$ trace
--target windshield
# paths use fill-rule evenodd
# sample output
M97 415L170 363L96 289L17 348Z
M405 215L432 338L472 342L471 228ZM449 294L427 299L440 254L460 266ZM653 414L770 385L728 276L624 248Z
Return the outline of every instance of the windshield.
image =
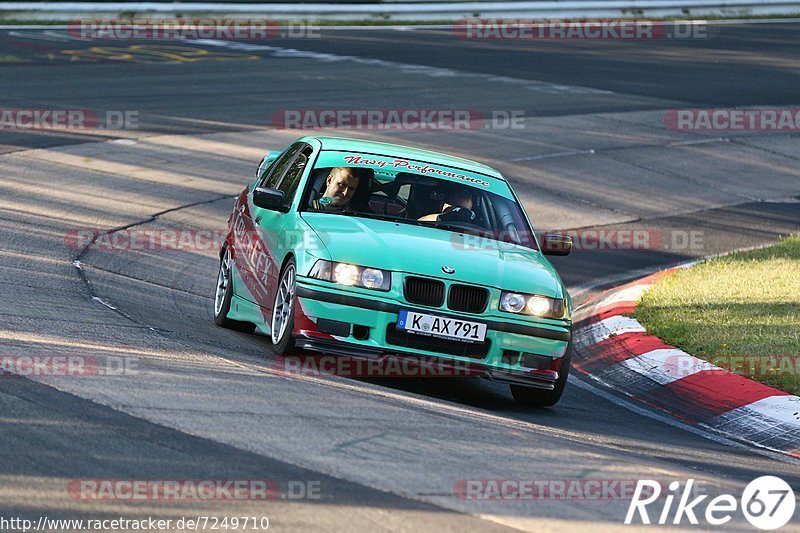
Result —
M533 233L521 209L507 185L501 180L436 165L372 156L323 152L312 170L303 199L303 210L338 215L385 219L400 223L429 226L445 231L475 234L489 239L537 249Z

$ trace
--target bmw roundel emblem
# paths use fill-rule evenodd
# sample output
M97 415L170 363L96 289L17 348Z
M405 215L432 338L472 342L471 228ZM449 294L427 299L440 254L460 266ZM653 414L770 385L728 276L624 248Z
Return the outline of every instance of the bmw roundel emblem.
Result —
M455 269L451 267L447 266L443 266L442 269L443 272L447 274L451 274L455 273Z

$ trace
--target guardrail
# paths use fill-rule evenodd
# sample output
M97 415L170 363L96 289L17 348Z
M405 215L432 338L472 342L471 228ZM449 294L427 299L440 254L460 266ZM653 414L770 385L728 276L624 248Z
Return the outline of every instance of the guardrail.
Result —
M97 18L112 18L136 16L163 17L233 16L240 17L263 17L273 19L408 21L454 21L469 18L605 18L735 16L781 15L800 13L800 0L572 0L562 1L535 1L439 2L432 3L406 2L372 4L306 4L272 3L268 4L179 2L0 2L0 18L67 20L86 17Z

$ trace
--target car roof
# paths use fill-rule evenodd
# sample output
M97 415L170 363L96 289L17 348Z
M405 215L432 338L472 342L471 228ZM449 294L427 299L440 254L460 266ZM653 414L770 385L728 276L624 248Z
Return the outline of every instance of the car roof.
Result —
M494 168L471 160L433 151L394 144L341 137L317 136L312 136L299 139L307 141L311 139L315 139L322 144L322 150L339 151L351 151L391 157L402 157L423 162L437 164L481 174L501 180L506 181L502 174Z

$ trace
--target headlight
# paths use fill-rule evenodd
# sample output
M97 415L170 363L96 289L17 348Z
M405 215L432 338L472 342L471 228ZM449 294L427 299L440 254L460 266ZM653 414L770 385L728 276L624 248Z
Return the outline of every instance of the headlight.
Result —
M515 293L503 293L500 304L500 308L501 310L513 313L520 313L525 307L526 303L526 299L524 295Z
M356 284L358 280L358 268L353 265L343 263L339 263L334 268L334 281L339 284L351 286Z
M361 283L364 287L368 288L375 289L382 287L384 283L384 276L382 271L378 269L367 268L363 270L361 277Z
M545 316L550 313L554 300L543 296L534 295L529 298L526 304L525 311L529 314L536 316Z
M390 290L391 284L391 273L388 271L368 267L358 266L346 263L333 262L325 260L318 260L310 271L309 276L313 278L348 286L354 286L377 290L386 291Z
M552 319L561 319L565 318L567 306L563 299L556 299L539 295L531 295L509 292L502 292L500 301L499 310L517 314L523 314Z

